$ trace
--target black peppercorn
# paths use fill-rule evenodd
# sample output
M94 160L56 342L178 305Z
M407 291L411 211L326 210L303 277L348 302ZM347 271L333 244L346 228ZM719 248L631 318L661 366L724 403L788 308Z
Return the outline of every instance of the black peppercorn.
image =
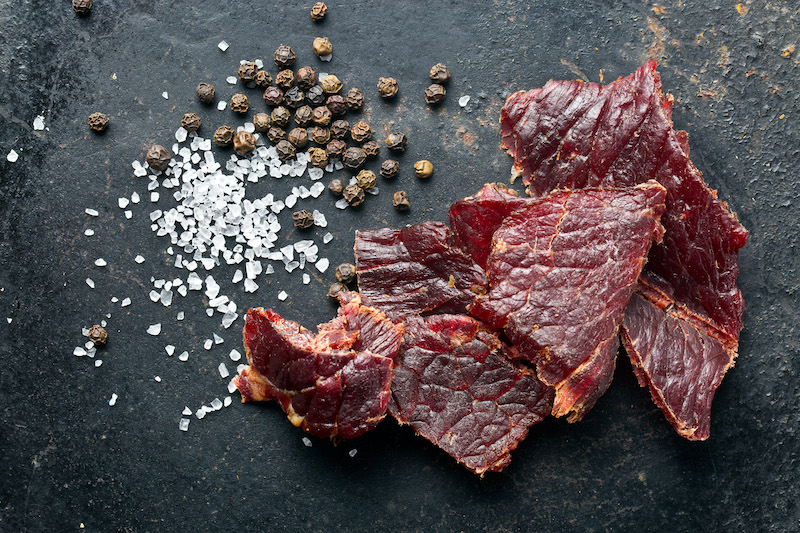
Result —
M256 132L263 133L267 131L271 125L271 121L270 116L266 113L258 113L253 116L253 122Z
M267 137L271 142L276 144L282 140L286 139L287 134L285 130L277 126L273 126L268 129L267 133Z
M312 120L313 116L313 111L311 107L306 104L295 111L294 119L298 126L306 127Z
M405 134L401 133L392 133L386 138L385 143L390 151L402 152L406 149L408 140Z
M331 137L329 129L319 126L315 126L311 131L310 137L312 141L320 145L325 145L329 143L331 139Z
M344 184L341 179L337 178L331 180L328 186L329 191L336 196L342 196L344 188Z
M409 198L406 192L401 190L394 193L393 198L393 205L397 210L402 211L408 210L410 206Z
M342 82L334 75L329 74L320 81L320 85L324 92L328 94L335 94L340 92L342 88Z
M243 130L236 133L233 138L234 151L238 154L244 156L248 156L254 151L256 144L256 140L254 135L246 130Z
M332 54L332 44L328 37L319 37L314 39L313 44L313 50L315 54L319 57L323 57Z
M364 190L356 184L351 184L346 187L343 191L343 196L350 206L357 206L363 203L365 196Z
M73 10L77 15L82 16L88 16L92 8L92 0L72 0L72 6Z
M356 181L359 187L365 190L372 189L376 184L376 175L370 170L363 169L359 172L356 177Z
M352 170L356 170L362 167L366 159L366 155L363 149L359 147L351 147L346 150L342 157L342 162L344 166Z
M273 125L280 127L285 127L288 123L291 117L290 111L285 107L280 107L274 108L270 116L271 121Z
M249 100L246 95L241 93L237 93L232 96L230 100L229 105L232 111L239 114L246 114L249 109Z
M273 82L272 78L269 72L265 70L259 70L256 76L255 81L256 85L261 88L265 89L270 86Z
M299 86L306 89L316 85L317 81L317 76L315 71L309 66L299 68L296 74L296 81Z
M239 65L238 70L238 76L242 83L246 85L246 84L255 82L259 69L256 63L252 62L246 62Z
M186 130L190 132L195 132L200 128L201 124L201 119L197 114L193 113L187 113L183 115L181 122L181 126Z
M360 121L352 126L351 131L351 137L354 141L358 143L362 143L367 141L371 138L372 134L371 127L365 121Z
M333 138L338 139L345 139L349 133L350 129L350 125L348 121L343 119L335 120L331 125L331 134Z
M294 212L292 215L293 222L295 227L302 229L306 229L312 227L314 224L314 219L313 214L304 209Z
M290 69L285 69L278 73L275 79L275 84L284 90L288 89L293 86L294 82L294 72Z
M338 281L347 285L353 283L356 279L357 275L356 268L353 264L347 263L342 263L336 267L335 272L335 276Z
M330 160L331 159L341 159L343 155L347 148L346 142L340 139L331 139L327 144L325 148Z
M265 103L270 106L277 106L282 104L284 99L283 91L279 87L275 86L270 86L265 89L263 97Z
M308 89L306 93L306 97L310 104L314 106L324 105L326 98L325 93L320 85L314 85Z
M95 346L99 348L106 345L108 336L107 331L100 325L93 325L90 329L89 327L88 336L89 340L93 342Z
M398 92L399 88L399 84L397 80L393 78L389 77L380 77L377 84L378 94L383 98L393 98Z
M421 160L414 163L415 174L418 178L425 179L430 177L433 173L433 166L431 162L427 160Z
M340 116L345 114L348 110L348 104L343 96L335 94L328 97L326 101L326 105L334 116Z
M214 86L208 83L202 82L198 84L196 91L197 96L200 101L205 104L213 104L215 97L215 90Z
M293 144L297 148L303 148L308 144L309 138L306 128L299 127L291 130L288 135L288 141Z
M311 17L313 21L318 22L323 20L327 12L327 7L325 3L321 2L315 3L310 12Z
M320 106L313 109L312 121L316 124L322 126L326 126L330 125L332 118L332 114L330 110L325 106Z
M295 109L302 106L305 100L305 96L303 92L297 87L292 87L285 93L284 97L286 105L291 108Z
M362 145L362 149L363 149L368 158L372 159L378 156L380 147L378 142L374 141L368 141Z
M148 151L146 155L146 162L151 169L158 171L164 171L169 165L171 158L170 152L164 147L160 145L153 145Z
M439 84L433 84L424 90L424 98L426 103L431 105L440 103L444 100L446 95L446 91L445 87Z
M289 46L283 45L278 48L274 54L274 61L280 70L291 68L295 61L296 56L293 50Z
M430 70L429 76L432 82L436 84L443 84L448 82L451 77L451 73L448 67L440 63L433 66Z
M275 147L279 158L281 161L285 161L295 157L296 153L296 147L292 143L287 140L282 140L277 143L276 147Z
M352 88L348 90L346 95L346 99L349 109L352 111L360 110L364 104L364 98L363 94L361 90L357 88Z
M381 165L380 172L381 176L387 179L392 179L398 176L399 170L399 163L395 160L385 160Z
M308 151L310 159L310 162L312 166L320 168L324 168L328 163L328 156L325 150L317 147L313 147Z
M229 147L232 143L234 134L234 130L230 126L225 125L218 127L213 136L213 140L218 146L223 147Z
M338 296L340 292L347 292L348 290L347 286L339 282L334 282L329 288L327 292L327 297L333 300L338 301Z
M104 131L108 125L110 120L108 116L100 112L96 112L89 115L88 120L88 124L90 129L95 132L99 133Z

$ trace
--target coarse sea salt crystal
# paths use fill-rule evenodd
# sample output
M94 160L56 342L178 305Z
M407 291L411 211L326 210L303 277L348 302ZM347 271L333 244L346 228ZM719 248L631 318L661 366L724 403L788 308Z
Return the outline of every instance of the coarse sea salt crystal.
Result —
M227 105L227 102L223 100L220 100L217 105L217 109L221 111L226 109Z
M313 213L314 224L320 227L327 227L327 222L326 217L322 213L315 209Z
M357 453L357 449L354 448L349 451L348 454L351 458L355 457Z
M99 359L94 361L94 365L97 369L98 368L102 365L103 361Z
M213 335L213 339L215 344L220 344L224 342L224 339L215 333Z
M150 197L150 201L153 203L158 202L160 196L158 192L151 192Z
M211 339L207 339L204 343L204 347L206 350L210 350L213 346L213 342Z
M109 407L110 406L114 406L115 405L118 398L118 395L115 393L114 392L108 402Z
M245 292L252 293L258 290L259 287L257 283L256 283L252 280L248 278L244 280L244 286Z
M323 56L319 56L319 60L325 62L327 62L331 61L332 57L332 53Z
M321 258L315 263L315 267L320 271L318 272L324 273L327 269L329 266L329 260L326 258Z
M168 355L171 356L174 354L175 350L175 346L170 344L165 346L165 350Z
M215 398L211 403L211 406L214 411L217 411L223 408L223 404L221 400L219 398Z
M229 407L232 403L232 398L229 396L225 397L225 398L223 402L224 407Z
M159 384L162 380L162 378L161 377L156 375L155 377L154 375L154 381L159 382Z
M19 157L19 155L16 151L12 149L7 155L6 158L9 162L13 163L17 161Z
M307 437L303 437L301 440L306 447L312 447L312 441Z
M209 317L213 316L214 312L214 309L210 308L208 309L206 309L206 313Z
M308 173L310 178L315 181L320 179L324 176L324 172L323 169L318 168L314 167L316 168L309 168Z
M183 312L185 311L181 311L177 313L177 315L176 319L180 321L184 320L185 313Z
M86 356L87 352L85 348L78 346L80 347L75 347L73 351L73 355L78 356Z
M335 203L335 207L338 209L346 209L349 205L346 199L343 198L338 200Z
M153 336L156 336L160 334L162 327L160 323L150 325L147 329L147 333Z
M175 134L175 138L177 142L181 143L186 141L188 137L188 132L185 128L181 127L180 127L176 130Z
M241 281L244 277L244 275L241 269L237 269L232 279L232 283L237 283Z
M284 291L280 291L277 297L280 301L284 301L288 298L288 294Z
M92 289L96 288L95 287L95 283L92 279L87 277L86 280L85 279L87 285Z
M178 359L183 362L187 361L189 357L189 355L188 351L185 351L180 354L179 353Z
M84 232L84 235L87 236L92 236L95 234L94 230L90 229L86 229Z
M224 40L223 40L219 42L217 46L222 52L226 52L230 45Z
M304 285L308 285L310 282L310 276L306 273L304 273L302 277L302 280Z
M237 82L237 77L233 76L230 76L226 78L226 82L232 85L235 85Z
M229 381L228 386L227 388L229 393L234 393L237 389L235 381L235 377Z
M120 197L119 199L118 197L118 206L122 209L126 208L129 205L130 201L128 198L124 197Z
M195 417L196 415L197 419L202 419L206 416L206 412L202 407L195 412Z
M162 92L162 97L166 100L170 99L167 91L163 91L165 92Z
M470 100L470 96L469 95L465 95L461 97L460 97L458 101L459 106L463 108L466 107Z
M323 243L326 244L327 244L333 240L333 235L329 232L327 232L323 237Z
M184 416L191 416L192 412L190 408L187 405L182 412L181 414Z
M45 129L44 118L43 116L39 115L34 119L33 124L33 129L37 131L40 131Z
M133 214L131 210L127 210L123 212L126 219L131 219Z
M131 299L127 297L123 299L120 305L122 306L120 307L126 307L130 305L131 303Z
M221 378L226 378L230 375L229 371L224 363L220 363L218 367L219 375L220 373Z
M94 264L99 267L103 267L107 266L107 262L102 258L99 258L95 260Z
M139 255L137 255L134 260L138 264L145 262L145 258L143 256Z
M233 361L238 361L241 359L242 355L238 350L234 349L232 349L229 355L230 359Z
M181 418L181 419L179 423L179 429L184 432L188 431L190 419L186 418ZM191 412L188 414L191 415Z
M100 214L99 213L97 210L89 208L86 208L85 211L86 214L91 216L96 217Z

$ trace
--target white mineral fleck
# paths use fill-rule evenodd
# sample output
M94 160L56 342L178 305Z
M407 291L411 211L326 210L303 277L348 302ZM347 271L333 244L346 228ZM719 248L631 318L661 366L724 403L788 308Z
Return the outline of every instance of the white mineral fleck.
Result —
M204 347L206 350L210 350L211 349L213 345L213 341L211 339L207 339L204 343Z
M232 349L229 355L230 359L233 361L238 361L241 359L242 355L238 350L234 349Z
M156 336L160 334L162 328L160 323L150 325L147 329L147 333L151 335Z
M95 234L94 230L90 229L86 229L84 232L84 235L87 236L92 236Z
M357 453L357 449L354 448L349 451L348 454L351 458L355 457Z
M80 346L76 347L75 347L73 351L73 355L78 356L84 356L88 355L86 349Z
M222 401L218 398L216 398L211 402L211 406L213 410L217 411L221 409L222 409L223 405Z
M160 383L162 380L162 378L161 377L156 375L155 377L154 375L154 379L155 381Z
M319 60L325 62L327 62L331 61L332 57L332 53L323 56L319 56Z
M181 143L186 141L188 137L188 131L184 128L181 126L176 130L175 134L175 138L178 143Z
M224 52L228 49L230 45L225 40L221 40L217 45L220 50Z
M120 197L119 199L118 197L118 206L122 209L124 209L129 205L130 201L128 198L124 197Z
M224 363L220 363L218 367L219 375L220 373L221 378L226 378L230 375L229 371Z
M188 351L185 351L180 354L179 353L178 359L183 362L187 361L189 357L189 355Z
M302 278L303 282L304 285L308 285L310 282L310 276L306 273L304 273Z
M237 283L241 281L244 277L243 273L241 269L237 269L232 279L232 283Z
M40 131L45 129L44 118L43 116L39 115L34 119L33 124L33 129L37 131Z
M162 92L162 96L166 101L169 97L169 95L167 91L163 91L165 92Z
M97 359L96 361L95 359L94 365L97 369L98 368L102 365L103 361L99 359Z
M184 320L185 315L185 311L181 311L177 313L177 315L176 319L180 321Z
M86 214L91 216L96 217L100 214L99 213L97 210L89 208L86 208L85 211Z
M227 108L227 102L223 100L220 100L217 105L217 109L221 111Z
M309 177L314 181L321 179L324 175L324 173L323 169L317 168L310 168L308 171Z
M470 96L469 95L465 95L461 97L460 97L458 101L460 107L464 108L465 107L466 107L470 100Z
M120 307L126 307L130 305L131 303L131 299L127 297L123 299L120 305L122 306Z
M184 416L191 416L192 412L190 408L187 405L182 412L181 414Z
M322 273L326 271L329 266L329 260L326 258L321 258L315 263L315 267Z
M232 85L235 85L237 82L237 77L233 76L230 76L226 78L226 82Z
M143 263L145 260L145 258L141 255L137 255L134 260L135 260L136 263L139 264Z
M158 192L151 192L150 195L150 200L153 204L154 203L158 202L160 196Z
M284 301L288 298L288 294L284 291L280 291L277 297L280 301Z
M202 407L195 412L195 417L196 415L197 419L201 419L205 417L206 416L206 412Z
M115 393L114 392L108 402L109 407L110 406L114 406L115 405L118 398L118 395Z
M226 396L223 402L224 407L229 407L232 403L232 399L230 396Z
M323 243L326 244L327 244L333 240L333 235L329 232L327 232L323 237Z
M245 292L252 293L258 290L259 287L257 283L252 280L248 278L244 280L244 286Z
M17 161L19 157L19 155L16 151L12 149L7 155L6 160L12 163L13 163Z
M175 350L175 346L170 344L165 346L165 350L168 355L171 356L174 354Z
M131 219L133 214L131 210L127 210L123 212L126 219Z
M95 260L94 264L99 267L103 267L107 266L107 262L102 258L99 258Z
M302 439L303 444L307 447L312 447L312 442L309 438L304 436Z
M335 207L338 209L346 209L349 205L346 199L342 198L335 202Z
M95 283L92 279L87 277L86 280L85 279L87 285L92 289L96 288L95 287Z
M237 389L235 381L235 377L229 381L228 386L227 388L229 393L234 393Z
M224 339L215 333L213 335L213 339L215 344L220 344L224 342Z
M186 418L181 418L181 419L179 423L179 427L180 431L184 431L184 432L188 431L190 419ZM191 416L191 410L188 415Z

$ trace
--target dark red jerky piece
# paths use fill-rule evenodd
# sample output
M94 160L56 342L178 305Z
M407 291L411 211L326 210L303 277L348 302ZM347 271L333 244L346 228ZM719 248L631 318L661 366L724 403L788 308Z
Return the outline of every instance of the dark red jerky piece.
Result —
M626 310L622 331L622 340L641 386L648 386L653 399L679 434L690 440L706 440L710 434L710 416L713 397L725 373L733 364L735 353L727 348L717 339L710 336L680 315L680 310L673 308L663 309L638 293L633 295Z
M486 264L491 292L476 299L469 313L496 329L505 328L505 334L523 358L536 364L538 378L557 389L553 416L569 415L569 422L580 420L611 383L618 344L617 335L625 307L634 289L652 242L663 234L659 218L664 209L665 188L653 181L633 188L601 190L557 191L518 210L508 217L494 234L491 253Z
M398 229L384 229L356 231L355 252L359 290L365 304L381 309L390 317L397 318L436 310L440 312L464 312L475 296L486 292L486 277L483 269L462 251L447 244L450 238L447 226L439 222L427 222Z
M390 323L381 312L363 308L356 294L340 311L340 316L320 328L320 334L316 335L294 322L286 320L272 310L252 309L248 311L244 332L244 344L249 365L235 381L244 401L276 400L293 424L316 436L335 438L353 438L375 427L386 414L390 391L392 362L402 338L403 328ZM359 333L368 329L380 333L365 341ZM373 349L386 348L385 352L375 353L362 348L368 345ZM360 343L361 349L354 349Z
M666 231L664 242L652 248L647 269L670 283L677 303L727 336L726 345L735 351L742 324L744 302L736 283L739 270L737 251L746 243L748 233L728 208L705 183L700 172L689 159L686 132L673 130L671 118L672 98L663 96L655 61L649 60L633 74L605 86L571 81L551 81L543 89L511 95L501 113L503 141L533 196L541 196L556 188L625 187L655 179L667 189L666 210L661 219Z
M434 315L423 318L416 316L407 318L403 347L395 360L390 413L401 423L408 423L420 435L437 445L464 466L478 474L488 471L500 471L510 463L510 453L526 437L529 428L546 417L552 407L553 391L538 380L533 372L511 362L506 355L508 348L503 344L478 321L464 315Z

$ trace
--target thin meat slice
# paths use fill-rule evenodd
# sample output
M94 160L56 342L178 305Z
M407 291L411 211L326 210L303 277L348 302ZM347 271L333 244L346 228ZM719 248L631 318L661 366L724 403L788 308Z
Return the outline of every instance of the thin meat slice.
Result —
M483 269L461 250L450 246L450 235L447 226L439 222L427 222L398 229L383 229L356 231L355 252L359 289L364 302L381 310L394 319L426 312L464 312L476 295L486 292L486 277Z
M390 391L392 359L397 354L404 328L392 323L379 311L363 306L357 295L345 295L347 301L340 310L339 316L330 323L320 326L318 335L268 309L250 309L247 314L243 335L245 348L249 364L234 381L244 401L276 400L293 424L316 436L335 438L354 438L373 428L385 417Z
M481 323L465 315L434 315L426 317L412 316L406 318L406 330L401 351L396 358L389 411L401 423L409 423L417 433L438 446L467 468L479 474L489 471L500 471L510 463L510 453L526 436L530 427L546 417L552 407L553 391L537 379L534 372L513 363L508 358L509 348Z
M496 329L505 328L505 335L518 351L518 356L536 364L538 377L557 391L552 415L567 416L570 422L580 420L610 385L618 346L618 331L624 311L654 240L660 240L663 230L658 221L664 209L665 188L653 181L639 186L623 189L588 189L580 191L561 190L528 204L507 217L494 234L491 253L487 262L490 290L488 294L477 297L469 313Z

